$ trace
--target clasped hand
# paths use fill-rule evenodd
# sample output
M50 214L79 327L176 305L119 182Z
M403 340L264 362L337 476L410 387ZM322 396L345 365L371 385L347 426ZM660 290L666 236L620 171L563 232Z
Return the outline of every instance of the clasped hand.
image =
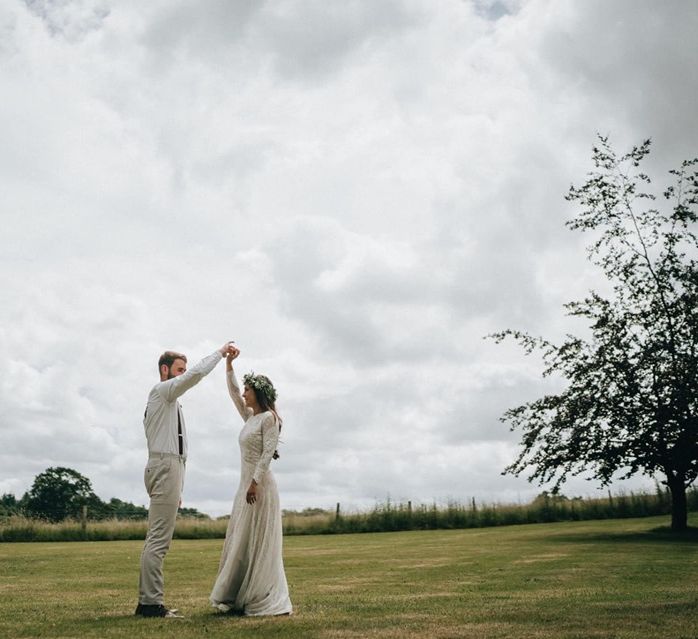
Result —
M226 357L227 361L230 362L234 359L240 354L240 350L235 346L234 342L230 341L225 343L219 350L219 351L223 357Z

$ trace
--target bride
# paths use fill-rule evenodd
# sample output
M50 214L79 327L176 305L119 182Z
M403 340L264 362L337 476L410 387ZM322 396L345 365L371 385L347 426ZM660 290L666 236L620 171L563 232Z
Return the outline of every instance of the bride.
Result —
M231 363L240 353L239 349L232 348L226 359L227 386L232 400L245 423L238 437L241 453L241 476L228 526L217 577L210 598L212 605L220 611L254 616L291 614L292 610L282 559L282 528L280 504L276 483L269 466L272 459L277 457L276 450L282 421L275 410L276 391L268 377L251 373L244 376L244 390L242 395Z

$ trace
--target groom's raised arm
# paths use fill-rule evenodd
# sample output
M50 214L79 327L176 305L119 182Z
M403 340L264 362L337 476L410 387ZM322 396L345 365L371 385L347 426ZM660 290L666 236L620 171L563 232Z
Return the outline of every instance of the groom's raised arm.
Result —
M226 346L205 357L199 362L184 373L178 376L160 383L157 387L160 393L166 401L173 401L197 384L204 377L214 369L224 355Z

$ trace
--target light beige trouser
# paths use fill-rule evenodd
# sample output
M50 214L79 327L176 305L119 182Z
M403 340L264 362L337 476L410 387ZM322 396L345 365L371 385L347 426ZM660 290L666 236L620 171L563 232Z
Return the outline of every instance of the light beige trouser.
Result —
M185 462L182 456L171 454L155 454L150 455L144 474L145 486L150 498L148 518L148 530L140 562L139 603L146 605L154 605L163 604L164 590L163 561L171 543L184 480Z

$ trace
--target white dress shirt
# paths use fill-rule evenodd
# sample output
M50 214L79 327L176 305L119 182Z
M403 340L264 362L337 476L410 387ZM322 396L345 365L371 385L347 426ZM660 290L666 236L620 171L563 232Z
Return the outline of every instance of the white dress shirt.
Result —
M149 454L164 453L179 455L178 430L178 414L181 424L183 443L183 457L187 457L188 445L184 418L177 398L199 382L205 376L213 370L222 357L220 351L215 351L179 376L157 383L149 393L144 420L144 425Z

